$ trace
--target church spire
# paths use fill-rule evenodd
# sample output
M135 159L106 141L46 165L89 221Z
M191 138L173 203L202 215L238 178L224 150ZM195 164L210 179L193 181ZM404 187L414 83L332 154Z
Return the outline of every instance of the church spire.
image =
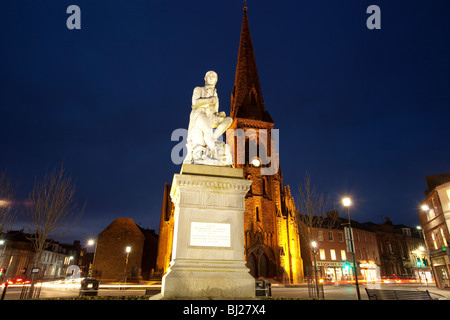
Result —
M247 12L247 7L245 3L242 23L238 56L233 91L231 95L231 108L230 115L233 119L238 118L243 118L259 120L269 122L274 122L269 114L265 109L257 69L255 56L251 38Z

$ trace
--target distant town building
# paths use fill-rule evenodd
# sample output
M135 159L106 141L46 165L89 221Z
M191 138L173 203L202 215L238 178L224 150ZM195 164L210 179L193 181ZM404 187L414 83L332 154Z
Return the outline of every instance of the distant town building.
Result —
M0 280L17 277L26 277L30 275L31 268L38 267L40 270L37 276L41 280L48 280L65 278L67 269L71 265L81 266L79 265L82 254L82 249L79 241L76 241L72 244L64 244L48 239L46 247L42 255L38 266L32 266L35 251L32 242L30 241L31 235L27 234L21 231L10 231L0 236L0 267L3 271Z
M428 189L425 192L425 197L420 204L418 210L419 221L425 238L426 247L429 254L437 286L441 289L450 287L450 266L450 247L449 249L450 236L450 173L445 174L433 175L425 177Z
M348 227L348 219L339 217L337 211L331 211L324 222L322 228L312 228L312 233L317 244L316 253L316 265L320 271L321 276L328 282L334 283L344 282L353 278L353 255L347 243L350 240L345 231L344 227ZM377 243L376 234L363 225L353 220L351 221L355 248L355 260L357 265L358 277L367 280L371 280L379 278L380 260ZM311 245L302 240L302 256L305 266L313 266L313 252L311 249ZM311 272L305 276L312 276Z
M381 276L385 278L410 279L415 279L427 282L433 281L433 278L427 257L424 249L425 245L423 238L416 228L411 228L402 224L394 225L387 216L384 223L378 224L367 222L362 224L367 228L376 234L380 259Z
M132 218L116 218L113 222L98 235L94 257L92 272L92 277L106 282L122 282L126 280L128 282L136 282L149 279L152 275L156 262L156 251L158 238L154 231L137 226Z

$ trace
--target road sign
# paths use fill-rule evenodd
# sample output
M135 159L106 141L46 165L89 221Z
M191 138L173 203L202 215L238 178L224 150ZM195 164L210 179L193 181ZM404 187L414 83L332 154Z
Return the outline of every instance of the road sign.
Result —
M347 252L354 253L355 253L354 247L353 236L353 231L351 228L345 227L344 230L345 231L346 247Z

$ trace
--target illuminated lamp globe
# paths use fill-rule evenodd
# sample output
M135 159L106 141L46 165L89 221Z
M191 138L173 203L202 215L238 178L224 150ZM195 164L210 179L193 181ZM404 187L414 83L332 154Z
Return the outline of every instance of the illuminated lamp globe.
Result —
M261 164L261 162L259 158L258 157L254 157L251 162L254 167L259 167Z
M351 205L351 199L347 197L345 199L344 197L342 201L344 206L347 207Z

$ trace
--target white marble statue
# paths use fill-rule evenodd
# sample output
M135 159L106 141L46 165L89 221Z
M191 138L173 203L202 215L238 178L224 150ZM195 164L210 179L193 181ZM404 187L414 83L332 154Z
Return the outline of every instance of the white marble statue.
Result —
M193 92L192 101L192 109L190 116L187 139L187 155L183 163L192 164L198 164L224 166L233 166L232 156L228 145L218 140L229 127L232 122L232 118L226 116L225 112L219 112L219 101L216 88L215 88L218 78L217 74L213 71L208 71L205 76L205 87L196 87Z

